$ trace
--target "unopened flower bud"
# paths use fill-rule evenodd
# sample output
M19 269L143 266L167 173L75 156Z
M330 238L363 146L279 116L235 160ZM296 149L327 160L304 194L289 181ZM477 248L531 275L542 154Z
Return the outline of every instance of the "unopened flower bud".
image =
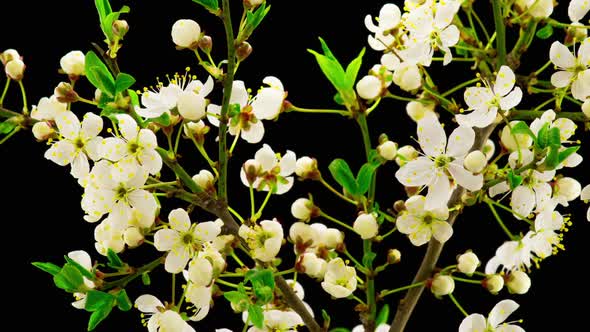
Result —
M188 120L195 121L200 120L205 117L206 113L207 102L203 96L192 91L183 91L178 95L177 104L178 113L184 118Z
M450 294L454 291L455 285L454 280L450 276L437 274L432 280L430 287L431 292L437 297L444 296Z
M125 230L125 231L123 235L125 243L131 248L132 248L139 246L142 242L143 244L144 237L140 230L136 227L130 227Z
M322 232L321 236L325 246L329 249L334 249L336 248L343 243L344 239L344 237L343 232L335 228L328 228Z
M410 101L406 106L406 111L409 117L415 122L417 122L423 118L429 112L434 112L434 103L429 103L417 101Z
M102 91L100 89L96 89L94 93L94 101L99 102L100 102L100 100L102 96Z
M478 258L473 252L469 251L468 251L458 257L458 263L457 267L459 271L467 275L472 275L480 264L480 262Z
M372 238L376 236L378 232L378 224L376 219L373 214L361 213L356 219L353 224L353 228L356 233L360 235L362 239L368 239Z
M388 249L387 260L388 264L396 264L400 262L401 260L401 252L397 249L390 249L389 251Z
M12 60L7 62L5 66L5 72L7 76L11 79L16 81L20 81L23 78L24 74L25 67L26 67L24 63L21 59L16 58Z
M173 41L178 47L183 48L187 48L194 49L198 46L198 42L200 38L201 34L201 29L198 23L193 20L187 19L182 19L175 22L172 28L171 34Z
M580 183L576 180L570 177L564 177L560 178L555 182L553 190L553 195L560 198L565 201L568 202L573 200L580 196L582 188Z
M397 144L391 141L385 141L378 146L377 149L378 154L383 158L390 161L395 159L395 158L397 154Z
M254 8L260 5L266 1L264 0L244 0L244 4L246 7L247 8Z
M471 192L465 191L461 196L461 203L465 206L472 206L476 204L477 202L477 195Z
M212 48L212 38L206 34L199 39L198 44L199 49L205 53L208 54L211 52Z
M209 131L210 127L206 125L204 121L200 120L202 121L192 122L185 123L183 127L184 135L190 138L190 137L194 137L198 144L203 144L205 136Z
M246 41L242 41L236 48L236 55L238 59L238 61L243 61L252 53L253 49L251 45Z
M405 203L405 201L401 200L396 200L398 201L394 202L393 207L394 210L399 213L405 210L406 210Z
M302 272L308 275L313 278L318 279L323 279L327 268L327 264L325 260L317 257L314 253L304 253L301 257L298 265Z
M407 145L398 149L397 153L397 157L395 159L396 163L400 166L402 166L408 162L413 160L417 158L419 155L418 151L413 147L409 145Z
M209 191L214 188L214 186L215 178L213 174L207 170L201 170L200 172L192 177L193 180L198 186L207 191Z
M581 107L582 109L583 114L588 118L590 119L590 98L587 98L584 103L583 103Z
M33 125L32 130L32 132L35 138L39 141L44 141L48 139L54 135L55 131L47 122L41 121L42 122L37 122Z
M312 201L306 198L299 198L292 204L291 209L291 214L296 218L303 221L308 221L312 217L316 217L319 213L319 209L314 205Z
M469 153L465 158L463 163L465 168L469 171L473 173L479 173L486 167L487 163L487 159L483 152L479 151L480 150L476 150Z
M368 100L372 100L378 97L381 93L382 89L382 85L381 81L378 77L371 75L367 75L358 81L356 85L356 90L359 96L364 99Z
M514 271L509 274L506 285L510 293L517 294L523 294L527 293L531 285L531 281L529 277L525 272L519 271Z
M300 178L305 179L310 179L315 180L319 179L320 175L319 171L317 167L317 161L313 158L305 156L297 159L295 172Z
M515 151L519 148L521 149L525 149L531 146L533 142L532 138L525 134L512 134L509 126L505 126L501 133L501 142L504 147L510 151ZM516 121L513 121L510 123L513 127L516 123ZM516 142L514 138L518 139L518 145Z
M129 26L127 21L125 20L115 20L113 23L112 28L113 34L120 39L123 39L126 34L129 30Z
M66 82L62 82L58 84L58 85L54 90L54 94L59 102L64 103L72 103L78 101L79 97L77 93L74 90L71 84Z
M72 51L64 55L60 60L60 65L63 72L68 75L72 78L76 78L85 74L85 55L80 51Z
M256 161L252 159L248 160L244 163L243 168L245 173L246 179L249 184L253 184L262 170L262 167L259 162Z
M8 49L1 53L0 54L0 60L4 66L5 64L14 59L21 59L21 58L18 52L14 49Z
M568 44L581 41L587 38L588 32L587 34L588 31L581 22L572 22L571 25L567 27L566 32L566 44Z
M489 139L487 139L482 150L482 151L485 155L487 160L489 161L493 156L495 152L495 145L493 141Z
M504 278L497 274L493 274L495 275L488 276L483 282L484 287L486 287L490 293L495 294L497 294L504 286Z

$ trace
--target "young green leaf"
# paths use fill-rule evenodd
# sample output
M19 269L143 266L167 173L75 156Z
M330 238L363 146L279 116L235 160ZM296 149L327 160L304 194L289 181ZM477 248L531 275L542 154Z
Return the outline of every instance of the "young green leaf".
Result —
M542 165L544 170L552 170L556 168L559 164L559 147L555 146L549 146L549 151Z
M75 267L83 276L91 280L94 280L95 276L93 275L91 271L88 270L84 267L79 264L79 263L72 259L67 256L64 256L64 257L67 262L68 263Z
M350 168L346 161L342 159L334 159L330 164L328 168L330 172L336 181L346 190L351 194L355 196L359 194L359 190L358 185Z
M109 1L110 0L95 0L95 5L97 9L99 16L99 18L101 22L105 19L107 15L109 15L112 11Z
M116 299L117 307L122 311L129 311L133 306L133 305L126 292L125 289L121 289L116 295Z
M115 94L121 93L131 87L136 81L134 77L128 74L124 73L119 73L117 76L115 83Z
M321 314L322 312L323 323L323 327L324 331L328 329L331 323L331 318L327 312L326 310L322 309Z
M53 278L55 285L59 288L64 290L68 292L74 292L78 291L83 284L83 277L80 271L73 265L67 262L61 269Z
M516 135L517 134L524 134L529 136L534 140L536 140L536 138L535 134L534 134L526 123L522 121L520 121L511 126L511 133Z
M313 50L309 49L307 51L315 56L316 60L324 74L336 89L341 95L347 88L347 79L346 74L344 70L340 64L336 60L324 55L318 53Z
M523 177L516 174L511 171L507 174L507 178L509 185L510 189L513 190L520 185L523 181Z
M121 14L130 12L130 8L128 6L124 6L117 12L112 12L107 15L101 22L101 28L104 34L108 41L110 41L114 40L113 27L113 23L117 20L118 20Z
M135 108L136 107L140 106L139 98L136 92L130 89L128 89L127 92L130 98L131 106L132 104Z
M321 46L322 50L324 55L330 59L339 63L338 61L332 52L323 38L319 37L317 38L319 39Z
M169 126L171 124L171 120L170 116L166 111L159 116L154 118L150 118L145 121L146 124L150 122L153 122L161 125L165 127Z
M88 311L96 311L105 306L112 307L116 301L116 297L111 294L96 290L88 290L86 297L85 309Z
M263 312L261 307L257 305L249 305L248 308L248 316L249 320L253 323L253 325L260 329L262 329L263 328L264 318Z
M93 312L89 320L87 330L90 331L94 330L98 324L108 317L108 316L112 310L112 306L105 306Z
M362 59L364 55L366 49L364 48L363 48L358 56L352 61L350 63L347 67L345 73L347 82L350 88L353 89L355 84L358 73L362 64Z
M90 83L101 91L110 97L114 97L115 93L115 82L113 77L107 67L93 51L89 51L85 57L85 68L86 76Z
M566 159L579 150L580 146L572 146L574 147L569 147L563 150L558 153L558 164L559 164L563 163Z
M200 5L201 5L205 8L211 12L214 12L218 10L219 8L218 0L194 0L192 1Z
M113 250L109 248L107 252L108 263L107 265L112 268L117 269L123 267L124 265L123 261L120 258Z
M16 126L11 119L9 119L1 123L0 124L0 134L7 134L13 131L13 130Z
M560 129L557 127L553 127L549 129L548 134L548 146L554 146L559 147L561 146L561 142Z
M545 123L541 128L538 133L537 135L536 146L541 150L542 150L549 146L549 123Z
M245 281L250 281L254 286L255 282L269 287L274 290L275 284L272 271L269 269L260 269L256 268L248 271L245 276Z
M149 272L144 272L141 277L143 285L148 286L151 284L151 279L149 275Z
M538 30L537 29L536 36L540 39L545 40L549 38L553 35L554 30L552 25L550 24L546 24L544 27Z
M47 272L53 276L57 275L61 270L61 267L49 262L33 262L32 265L43 271Z
M361 168L358 173L356 179L358 185L359 195L365 194L368 190L372 181L374 175L377 169L380 165L380 163L365 163Z
M373 262L377 255L376 253L372 252L368 252L363 255L362 262L364 266L371 266Z
M378 314L375 322L376 326L377 326L381 324L387 324L389 321L389 312L390 312L388 304L384 304Z

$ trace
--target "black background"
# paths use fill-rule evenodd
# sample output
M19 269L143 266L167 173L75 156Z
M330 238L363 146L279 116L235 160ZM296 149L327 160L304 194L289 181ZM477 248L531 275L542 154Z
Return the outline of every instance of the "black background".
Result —
M4 257L2 272L5 322L20 321L25 330L85 331L88 313L70 307L72 298L54 287L50 277L29 264L34 261L61 262L64 254L71 250L84 249L95 259L102 259L93 248L93 226L83 221L79 202L82 191L69 174L69 168L62 168L43 158L47 145L35 142L30 133L20 133L1 147L3 240L1 246ZM307 48L319 49L318 36L322 36L342 62L349 62L366 44L367 31L362 22L366 14L377 15L383 1L326 1L275 1L269 15L251 40L255 52L240 67L237 77L246 81L246 86L255 90L266 75L275 75L283 81L291 102L302 107L334 108L332 87L323 77ZM565 236L566 251L541 263L541 270L533 269L531 290L525 296L511 296L504 290L496 297L475 285L457 283L456 296L468 311L486 314L500 300L513 297L522 306L510 319L524 318L522 325L529 331L567 331L587 324L588 275L584 272L587 262L589 227L585 220L586 207L577 200L568 211L575 224ZM71 50L89 51L91 43L103 40L92 0L50 2L26 1L3 4L0 24L0 49L17 48L28 67L25 78L30 104L36 104L41 97L51 95L54 87L66 77L57 73L60 57ZM131 29L119 54L121 69L137 77L137 88L154 84L167 73L182 72L187 65L202 79L206 77L189 51L176 51L170 37L170 27L179 18L197 19L205 33L213 36L216 60L225 52L221 22L188 0L164 1L138 1L112 1L113 9L127 3L132 11L126 17ZM264 140L278 153L291 149L299 156L308 155L317 158L324 172L332 159L343 156L355 170L363 163L364 154L359 130L354 122L337 116L285 114L276 122L265 122L267 133ZM441 261L441 267L453 263L456 255L471 247L485 263L505 238L487 209L478 206L470 209L459 219ZM298 182L290 193L272 200L264 218L279 217L286 232L293 221L288 209L292 200L312 192L319 206L330 214L352 222L355 211L315 184ZM456 331L463 316L447 298L441 301L425 292L408 327L407 331ZM404 103L385 101L369 120L374 145L382 131L402 145L414 142L415 126L406 116ZM395 288L409 283L425 249L412 247L404 236L395 235L378 248L400 248L404 261L376 279L378 288ZM335 326L353 326L357 323L353 300L332 301L317 283L302 275L307 299L319 317L321 307L331 314ZM239 183L238 169L261 145L251 145L241 141L230 168L230 203L245 214L248 206L247 189ZM198 331L211 331L216 328L242 329L239 316L232 314L226 301L218 301L206 320L194 325ZM443 90L472 77L468 65L454 64L443 68L436 62L432 67L433 78ZM404 197L402 187L392 178L397 166L387 164L380 173L378 196L382 207ZM142 331L137 310L126 314L116 311L96 331ZM546 62L549 48L546 43L526 54L522 73L528 73ZM193 174L206 165L195 156L196 150L183 150L186 168ZM379 61L380 54L368 49L361 73ZM9 108L20 105L19 94L14 84L4 105ZM575 174L583 185L590 182L585 161ZM486 22L490 22L491 10L487 1L478 1L481 8L479 12ZM346 233L352 252L360 256L358 236ZM130 254L140 261L149 260L155 252L151 249ZM155 274L155 285L169 284L169 277L163 274ZM132 300L146 291L131 286L128 291ZM92 97L88 83L81 83L80 94ZM197 211L192 220L209 220L210 216ZM522 224L510 222L512 231L526 231ZM74 109L79 115L92 109L76 104ZM284 251L286 263L293 260L289 244ZM232 1L235 14L239 18L240 1ZM398 297L391 296L385 299L394 308ZM221 89L217 87L215 97L218 104ZM566 4L559 5L562 13ZM580 153L587 155L587 148Z

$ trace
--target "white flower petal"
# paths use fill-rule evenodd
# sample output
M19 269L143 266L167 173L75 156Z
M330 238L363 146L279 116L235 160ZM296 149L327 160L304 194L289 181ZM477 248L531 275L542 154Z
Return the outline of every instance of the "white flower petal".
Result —
M92 263L90 255L85 251L83 250L76 250L78 251L73 251L68 253L68 257L70 258L79 264L87 270L90 271L92 270Z
M461 165L455 164L456 163L451 163L448 168L448 171L452 174L453 178L461 187L465 188L470 191L476 191L482 188L483 184L483 175L479 174L475 175L468 171Z
M187 211L181 208L176 208L178 209L173 210L169 213L168 220L169 218L169 223L172 229L179 232L184 232L188 231L191 226L191 221Z
M169 251L181 240L178 232L172 229L162 229L158 230L154 236L154 244L157 250L162 251Z
M486 320L484 316L480 314L471 314L463 319L463 320L459 327L459 332L473 332L478 331L483 332L487 329L487 325Z
M74 113L70 111L66 111L61 113L55 117L55 121L58 128L60 134L66 138L70 140L74 140L78 138L80 129L80 121Z
M566 46L556 40L551 46L550 51L550 59L552 63L561 68L565 69L570 68L575 66L576 59Z
M511 201L511 206L514 211L519 214L526 217L531 213L536 203L535 194L533 190L525 186L519 186L513 190Z
M447 176L442 172L436 174L434 182L428 186L428 193L426 197L425 209L430 210L444 206L446 206L450 198L452 190L450 182Z
M93 113L88 112L84 115L81 126L81 135L86 139L93 138L100 134L103 128L103 121L101 117Z
M250 123L250 127L246 130L242 129L241 132L241 137L249 143L253 144L257 143L261 141L264 135L265 131L264 126L261 120L256 121L258 122Z
M165 260L165 270L170 273L178 273L182 272L191 257L190 256L190 252L187 246L183 243L179 243L173 247L168 253Z
M452 235L453 234L453 230L450 224L446 222L439 221L435 221L432 225L433 236L441 243L443 243L447 241Z
M255 154L255 160L260 163L263 171L269 171L277 165L277 158L274 152L268 144L264 144L262 148L258 150Z
M137 136L139 131L139 127L135 121L130 115L124 114L120 114L116 116L118 122L120 131L122 135L126 140L131 141L135 140Z
M468 127L459 126L452 132L448 140L448 144L446 154L455 157L462 157L466 155L469 151L473 145L475 137L475 133L472 128Z
M157 307L164 307L163 303L153 295L146 294L140 296L136 299L135 304L140 311L146 313L157 313L158 311Z
M515 75L513 71L507 66L503 65L500 69L497 74L496 79L494 86L494 93L498 96L504 96L508 94L513 88L516 81Z
M295 153L289 150L287 150L287 152L282 157L279 164L280 168L280 175L285 176L291 175L295 171L296 167L296 157Z
M45 152L44 157L52 161L61 166L64 166L70 163L74 158L76 154L76 148L72 142L66 140L62 140L55 143Z
M554 73L551 77L551 81L552 85L558 88L562 88L568 86L570 83L573 77L574 73L567 71L559 71Z
M415 160L409 162L403 165L395 174L396 178L399 182L405 186L415 187L430 184L433 180L435 176L435 166L433 161L425 157L420 157Z
M590 9L590 1L586 0L571 0L568 7L568 15L571 21L574 22L578 22L587 14Z
M521 89L519 88L521 87L516 87L514 90L500 100L500 107L501 109L506 111L511 109L515 107L519 104L522 99L523 94Z
M248 100L248 93L246 88L244 82L240 80L237 80L233 82L232 89L232 93L230 97L230 105L233 104L239 104L242 109L247 104Z
M518 309L519 305L515 301L511 300L504 300L497 303L491 311L488 317L488 321L493 328L497 327L509 317L514 311Z
M418 127L417 132L420 145L423 151L429 156L435 157L444 153L447 141L445 132L442 126L436 117L423 117L418 123Z

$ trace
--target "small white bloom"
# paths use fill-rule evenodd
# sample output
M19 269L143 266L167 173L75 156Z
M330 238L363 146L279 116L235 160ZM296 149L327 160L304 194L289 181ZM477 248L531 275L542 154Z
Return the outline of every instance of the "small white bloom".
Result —
M32 132L35 138L39 141L45 141L55 133L55 131L52 126L50 126L47 122L41 121L35 123L32 128Z
M461 126L484 128L494 122L498 114L498 110L507 111L517 106L520 102L522 98L522 90L517 86L515 87L516 78L514 73L509 66L502 66L497 74L496 79L493 85L484 81L486 87L471 87L467 88L464 94L464 99L468 106L468 111L473 111L468 114L456 114L456 120Z
M420 246L426 243L434 236L439 242L444 243L452 236L453 230L451 226L446 221L449 215L448 209L446 205L430 209L425 208L426 197L419 195L415 195L406 200L405 204L406 208L399 216L396 223L399 231L404 234L407 234L413 245Z
M315 159L305 156L296 160L296 164L295 171L296 175L304 179L316 177L318 175L317 162Z
M511 300L504 300L496 304L489 314L487 318L480 314L472 314L464 318L459 328L459 332L482 332L487 331L510 332L525 332L522 328L513 324L503 323L519 306L517 303Z
M260 172L252 184L248 181L248 177L244 168L242 166L240 176L243 184L248 187L251 185L257 190L262 191L272 191L276 194L282 194L288 191L293 186L293 178L292 174L295 170L296 166L296 160L295 153L289 150L282 156L277 156L269 145L265 144L256 153L254 159L250 159L246 163L251 162L255 162L260 165Z
M319 239L319 233L317 229L303 222L296 222L291 225L289 232L289 237L291 241L295 244L296 253L298 252L305 251L306 248L317 246ZM298 250L303 249L305 250Z
M282 82L277 78L273 76L268 76L263 79L263 83L269 86L261 88L251 102L252 109L257 118L263 120L273 120L277 118L282 108L283 102L286 96Z
M468 275L472 275L480 264L480 262L477 256L477 255L470 251L468 251L463 254L459 256L457 268L461 272Z
M586 0L571 0L568 7L568 15L571 21L574 22L579 22L590 10L590 2Z
M353 227L356 233L360 235L362 239L370 239L374 237L378 234L378 224L376 219L373 214L361 213L356 219L353 224Z
M405 61L398 65L395 70L393 74L393 82L400 87L403 91L412 91L417 89L421 87L422 83L422 78L419 67L418 68L417 64L409 61Z
M398 6L391 3L389 4L385 4L381 9L377 21L378 25L374 25L373 18L369 15L366 16L364 22L367 29L375 35L369 35L368 40L370 47L377 51L382 51L395 41L395 36L390 33L390 31L397 27L401 21L401 12Z
M531 281L529 277L525 272L521 271L514 271L509 274L506 285L510 293L523 294L527 293L531 285Z
M455 285L453 278L451 276L445 275L437 274L432 280L430 288L431 292L437 297L444 296L450 294L454 291Z
M525 237L528 245L533 253L540 258L543 259L553 254L554 247L557 247L561 241L561 239L557 231L561 230L564 224L564 220L562 215L558 211L554 211L554 207L550 206L537 215L534 224L534 231L529 231Z
M331 295L336 298L343 298L351 295L357 286L356 271L354 267L346 266L344 262L341 258L335 258L328 263L326 272L324 278L324 280L321 284L322 288Z
M107 256L108 249L110 249L116 253L119 253L123 251L125 247L124 234L123 235L124 226L115 218L109 216L102 221L94 230L94 236L96 241L95 248L100 255Z
M580 196L582 188L580 183L576 180L570 177L565 177L557 179L553 186L553 199L557 200L561 205L565 206L569 206L568 202L574 200Z
M198 121L205 117L206 113L206 108L207 104L206 100L202 94L199 94L192 91L184 91L178 95L177 104L178 113L184 118L188 120L194 121Z
M7 76L11 79L16 81L20 81L23 77L24 75L25 67L26 67L23 61L19 58L14 58L13 60L9 61L5 64L5 72Z
M412 146L408 145L400 147L397 152L397 156L395 159L396 163L400 166L402 166L409 162L414 160L419 156L419 152Z
M201 36L201 29L198 23L193 20L187 19L182 19L176 21L172 27L171 35L174 43L178 46L184 48L194 48Z
M366 75L357 82L356 86L356 90L359 96L364 99L368 100L372 100L377 98L381 93L382 89L382 85L381 80L377 77L373 75Z
M195 307L194 314L188 318L192 321L199 321L205 318L209 312L210 307L212 299L212 286L200 286L196 283L190 282L187 286L186 294L186 298L187 302L191 303Z
M531 16L535 18L548 18L552 14L554 5L553 4L553 0L517 0L515 4L520 7L524 11L525 11Z
M427 115L427 113L434 112L434 103L425 102L417 101L410 101L406 106L406 111L409 117L415 122L417 122Z
M312 215L313 210L315 207L312 201L306 198L298 198L291 206L291 214L299 220L305 221L309 220Z
M483 152L479 151L480 150L476 150L471 152L465 157L463 165L469 171L476 174L481 172L486 167L487 163L487 159Z
M302 268L303 268L303 272L311 277L319 280L323 279L326 272L327 266L327 262L323 259L317 257L315 253L307 252L300 256L299 263Z
M504 277L498 274L494 274L487 277L484 282L485 287L487 288L489 292L493 294L497 294L504 286Z
M518 241L507 241L498 248L494 257L487 262L485 269L485 274L495 274L500 266L503 266L503 270L508 271L512 271L530 267L532 258L530 245L526 237L522 240Z
M275 258L279 251L283 240L283 229L280 223L275 219L271 220L263 220L257 225L250 227L242 224L239 229L239 236L243 238L248 244L254 259L258 259L264 262L268 262Z
M138 246L139 246L142 242L143 244L144 236L140 230L136 227L129 227L124 231L123 236L125 242L130 248L134 248Z
M587 83L590 76L590 37L582 42L577 51L577 57L574 56L565 45L557 41L552 44L550 50L550 61L560 70L552 75L551 80L552 84L558 88L562 88L571 84L571 91L574 98L583 101L590 96L590 84Z
M73 260L88 271L91 272L93 271L92 267L92 263L90 255L84 250L79 250L75 251L72 251L67 254L68 257ZM76 301L72 303L72 306L78 309L84 309L86 302L86 293L74 293ZM85 286L89 289L94 289L96 284L92 281L83 276L83 281Z
M33 106L33 109L30 116L34 119L41 121L43 120L52 121L56 118L63 113L67 111L67 104L59 102L56 96L54 95L48 98L46 97L41 98L37 106Z
M328 249L335 249L339 245L343 243L344 237L343 233L339 230L335 228L329 228L321 223L314 223L310 226L315 229L319 234L317 247L319 248L324 247Z
M14 59L21 59L21 57L19 53L14 49L8 49L3 52L0 53L0 62L4 65L10 61Z
M74 76L78 76L85 75L85 55L80 51L72 51L64 55L60 60L60 65L63 72L69 75Z
M201 170L200 172L192 177L193 181L200 187L205 190L207 190L211 188L213 188L215 179L214 175L209 171L207 170Z
M164 332L168 331L189 332L195 332L195 330L186 322L182 319L179 313L171 310L164 310L165 307L163 303L153 295L145 294L137 298L135 302L135 307L150 318L147 323L148 330L151 332Z
M397 144L391 141L387 140L379 145L377 149L378 154L383 158L390 161L395 159L397 155Z

